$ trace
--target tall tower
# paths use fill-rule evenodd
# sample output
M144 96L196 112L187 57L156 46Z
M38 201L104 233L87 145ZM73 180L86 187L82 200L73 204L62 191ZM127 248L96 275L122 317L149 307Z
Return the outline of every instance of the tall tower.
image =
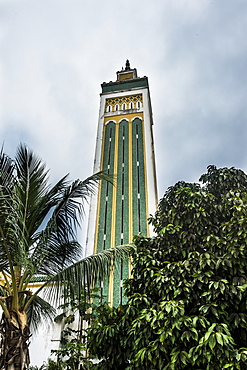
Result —
M94 173L103 170L115 176L115 186L103 181L97 193L93 197L90 205L89 222L86 249L86 256L99 251L120 245L131 243L135 234L151 235L147 219L150 214L155 212L157 203L157 190L155 164L153 136L152 129L153 121L148 81L147 77L138 78L136 69L131 69L128 59L124 69L117 73L117 81L101 84L102 92L100 96L100 106L94 166ZM110 279L119 283L105 286L103 294L108 297L108 301L117 305L122 302L122 280L129 277L128 267L126 266L114 272Z

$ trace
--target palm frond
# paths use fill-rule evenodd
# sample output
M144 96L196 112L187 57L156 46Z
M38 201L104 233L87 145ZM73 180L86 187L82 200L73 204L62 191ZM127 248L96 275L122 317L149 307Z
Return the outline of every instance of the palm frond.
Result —
M12 159L3 152L3 147L1 148L0 157L0 186L1 188L6 186L11 187L12 184L15 177L14 174L15 169L15 165Z
M30 324L31 331L35 333L38 329L39 325L43 322L52 324L55 316L56 312L55 308L46 301L37 295L32 301L31 305L29 306L27 311L28 321Z
M105 278L109 276L112 266L116 267L120 265L121 261L129 259L130 255L135 249L134 245L123 245L105 250L104 250L96 254L86 257L58 273L48 281L45 290L45 298L54 303L62 297L65 300L80 296L82 292L86 290L90 291L94 286L96 284Z
M89 197L94 193L97 187L100 180L106 180L112 183L113 181L113 177L101 171L92 175L83 181L79 180L74 181L71 185L66 188L60 201L58 202L53 214L54 217L56 217L56 222L59 229L63 232L68 228L72 238L74 237L74 231L76 227L80 225L81 220L84 215L84 206L85 202L88 202Z
M57 241L56 235L54 233L53 238L50 235L49 245L44 248L40 247L39 252L32 256L32 261L36 268L36 272L39 274L43 274L49 276L53 276L58 273L62 269L67 267L72 264L79 259L82 249L81 245L75 240L71 241ZM43 246L44 242L40 245Z
M76 229L80 224L80 220L84 214L84 203L95 190L98 184L99 180L106 179L112 182L112 178L102 172L99 172L89 177L83 181L78 180L63 189L63 183L59 183L60 189L60 195L58 192L58 186L56 193L51 192L50 194L55 196L57 204L54 208L49 220L44 230L39 234L32 256L32 261L37 267L39 273L46 273L50 275L56 273L60 270L77 261L81 256L81 247L76 241Z
M15 264L19 265L20 260L22 265L28 257L26 253L27 245L28 244L23 231L24 226L21 218L19 218L19 205L17 200L10 194L14 190L5 189L5 194L0 196L0 237L0 254L2 258L0 263L5 263L7 260L9 265L10 260ZM5 269L3 265L1 269Z
M9 264L8 251L9 245L14 244L14 234L12 231L10 226L12 221L12 214L9 210L9 205L12 205L11 192L15 183L15 164L13 160L3 152L3 147L0 153L0 270L7 270Z
M34 217L40 208L40 203L47 192L49 187L48 182L48 173L43 162L30 150L29 151L25 145L20 145L17 151L15 160L17 173L18 182L16 185L14 194L18 203L19 220L22 220L23 233L25 236L30 237L36 229L37 217Z

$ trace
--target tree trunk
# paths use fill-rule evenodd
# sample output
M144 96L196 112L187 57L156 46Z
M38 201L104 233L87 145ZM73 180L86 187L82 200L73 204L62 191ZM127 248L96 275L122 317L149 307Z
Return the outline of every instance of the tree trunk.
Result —
M24 370L28 368L30 362L29 351L29 346L30 330L27 321L27 317L25 312L19 312L10 311L10 318L6 318L4 314L3 314L0 326L0 331L2 336L1 347L0 365L0 369L11 370Z

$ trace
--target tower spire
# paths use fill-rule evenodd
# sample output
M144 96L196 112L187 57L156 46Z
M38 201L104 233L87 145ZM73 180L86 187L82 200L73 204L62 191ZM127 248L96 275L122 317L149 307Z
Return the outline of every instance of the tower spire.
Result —
M131 70L130 69L130 63L128 59L126 60L125 71Z
M134 79L138 78L137 73L137 72L136 68L132 68L130 67L130 63L128 59L127 59L125 64L125 68L122 67L122 70L117 72L117 81L122 81L128 79Z

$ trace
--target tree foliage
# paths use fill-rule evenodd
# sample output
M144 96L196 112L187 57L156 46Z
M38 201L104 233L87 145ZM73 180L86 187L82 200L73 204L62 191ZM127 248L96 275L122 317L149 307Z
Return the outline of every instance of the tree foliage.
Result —
M247 309L246 305L247 299L247 176L243 171L232 168L218 168L209 165L207 173L201 176L200 183L190 183L180 182L169 188L160 202L156 214L149 219L156 233L156 237L150 238L139 235L135 237L136 251L133 252L133 278L126 281L125 286L128 301L126 305L115 308L101 306L98 311L99 317L92 327L89 337L89 346L91 354L101 359L97 369L136 369L140 370L153 369L200 370L247 369Z
M47 364L47 370L87 370L92 369L93 364L87 355L87 335L88 327L94 315L93 312L95 308L95 302L99 297L97 293L98 289L94 289L90 294L87 290L83 291L79 297L75 297L67 303L65 303L59 307L61 313L55 317L55 322L60 323L63 325L61 336L59 349L51 351L51 355L55 356L55 361L50 359Z

